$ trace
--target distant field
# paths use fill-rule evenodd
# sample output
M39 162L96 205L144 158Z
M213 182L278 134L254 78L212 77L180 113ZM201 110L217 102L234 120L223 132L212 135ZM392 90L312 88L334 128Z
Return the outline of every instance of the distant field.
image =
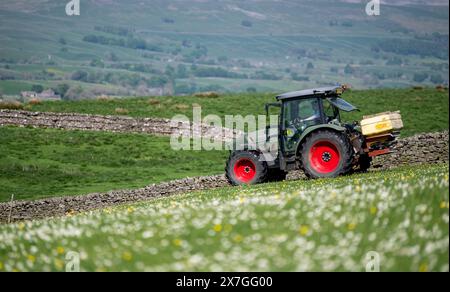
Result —
M28 82L22 81L1 80L0 83L1 89L3 94L8 95L12 95L17 94L22 91L24 91L31 90L32 84Z
M92 192L104 192L116 189L138 188L154 183L180 178L222 173L227 153L215 151L183 151L177 152L170 149L169 138L135 134L119 134L21 128L0 127L0 202L7 201L13 193L17 200L37 199L50 196L85 194Z
M105 101L99 100L91 100L48 102L36 105L28 105L27 109L33 111L72 112L107 115L116 115L116 108L123 108L128 110L131 117L154 117L171 118L177 114L183 114L192 117L192 104L202 105L203 117L209 114L215 114L222 117L226 115L251 115L264 114L264 104L275 101L276 93L266 93L264 94L241 94L223 95L218 98L205 98L190 96L114 99ZM409 136L417 133L438 131L449 128L449 102L448 91L439 91L435 89L429 88L424 90L402 89L382 89L378 90L350 91L344 94L344 98L358 107L362 111L350 114L344 114L343 118L348 121L359 120L365 115L388 111L401 110L406 128L402 132L403 136Z
M448 165L408 167L390 171L355 175L334 179L282 182L242 188L226 188L197 192L80 214L75 216L0 226L0 271L65 271L67 253L78 253L81 271L364 271L375 251L379 259L379 271L449 271L449 178Z
M79 80L84 92L71 92L70 97L105 94L138 96L157 88L165 88L166 93L192 93L211 87L224 92L245 92L255 90L262 92L333 84L337 82L350 82L359 88L404 87L417 84L430 85L448 83L448 2L438 6L421 4L413 5L396 5L391 1L383 5L383 17L374 18L366 16L362 3L331 0L301 1L237 1L233 0L215 1L183 0L168 4L166 0L99 1L85 1L82 15L78 17L66 17L64 1L17 0L0 2L0 91L17 94L29 87L10 87L6 81L13 80L48 86L52 83L69 83L73 80ZM219 69L222 73L197 74L195 67L203 69ZM166 79L167 83L152 82L153 77ZM77 70L83 70L87 75L81 78Z

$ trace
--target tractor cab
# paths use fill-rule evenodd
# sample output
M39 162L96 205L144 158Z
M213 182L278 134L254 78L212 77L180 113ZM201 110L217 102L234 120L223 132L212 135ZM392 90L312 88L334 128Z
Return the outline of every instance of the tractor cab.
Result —
M341 87L329 87L298 91L286 93L276 97L281 104L280 120L279 129L281 136L280 146L284 156L295 155L296 150L299 140L303 137L306 130L319 125L330 124L338 126L342 125L340 114L340 110L347 112L356 111L358 109L340 97L345 88Z

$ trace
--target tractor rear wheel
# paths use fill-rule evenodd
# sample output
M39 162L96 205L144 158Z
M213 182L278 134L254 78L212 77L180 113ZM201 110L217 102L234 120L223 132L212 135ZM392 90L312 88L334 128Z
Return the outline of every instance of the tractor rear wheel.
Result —
M268 181L268 169L267 165L265 161L260 161L260 157L257 152L249 151L236 151L231 153L230 157L227 162L225 170L227 179L232 185L256 184L263 183Z
M347 137L343 134L334 131L326 130L322 130L312 134L311 136L307 137L300 151L302 167L306 175L310 178L326 178L335 177L349 173L352 169L353 153L353 149Z

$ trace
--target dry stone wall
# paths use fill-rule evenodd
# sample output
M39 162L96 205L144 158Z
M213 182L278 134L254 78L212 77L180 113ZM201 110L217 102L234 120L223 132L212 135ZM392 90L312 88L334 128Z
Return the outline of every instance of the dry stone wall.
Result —
M224 137L224 140L231 140L234 136L234 131L223 128L219 128L203 125L195 125L184 123L179 123L171 124L170 119L152 118L135 118L123 116L107 116L70 113L32 112L26 111L4 110L0 110L0 126L12 126L42 128L53 128L71 130L104 131L113 132L140 133L164 136L169 136L174 133L188 137L192 136L197 137L201 134L205 137L209 137L218 139Z

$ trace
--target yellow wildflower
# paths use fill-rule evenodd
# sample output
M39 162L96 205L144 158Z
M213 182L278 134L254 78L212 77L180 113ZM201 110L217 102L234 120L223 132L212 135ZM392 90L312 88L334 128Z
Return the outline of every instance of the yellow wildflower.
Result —
M132 259L132 254L129 252L124 252L122 255L122 259L126 261L131 261Z
M32 262L33 263L36 261L36 257L32 255L28 255L27 257L28 261Z
M428 265L426 263L422 263L419 268L419 272L428 272Z
M238 235L234 236L233 240L237 243L238 243L242 242L243 238L241 235Z
M64 265L64 262L63 261L59 259L55 259L54 262L55 267L59 270L63 269Z
M308 234L309 230L309 227L305 225L302 225L299 229L299 231L300 235L304 236Z
M214 229L215 232L221 232L222 230L222 225L220 224L216 224L213 229Z

